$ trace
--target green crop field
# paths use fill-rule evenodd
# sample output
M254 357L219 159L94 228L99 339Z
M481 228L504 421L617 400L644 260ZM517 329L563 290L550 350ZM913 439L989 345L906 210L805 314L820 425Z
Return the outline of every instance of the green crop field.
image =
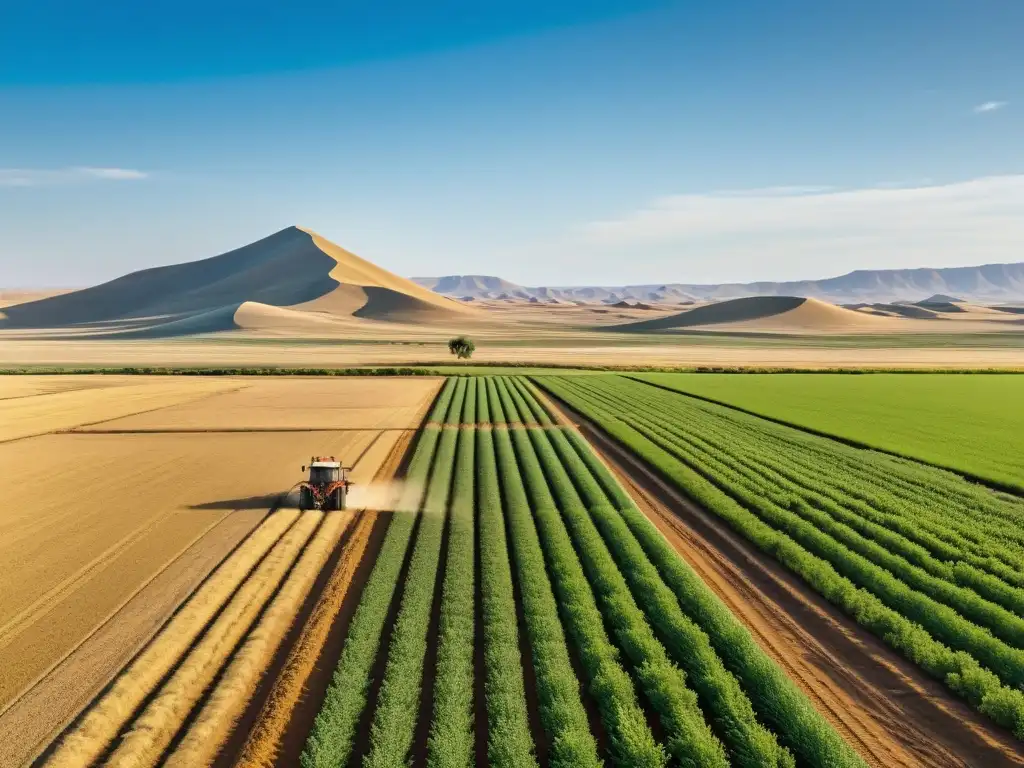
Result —
M558 425L532 383L520 376L449 378L419 436L408 470L407 492L389 526L354 615L332 680L300 761L304 767L427 765L466 768L484 763L507 768L630 766L720 768L727 766L864 766L863 762L640 511L575 428Z
M777 420L944 467L1015 490L1024 491L1024 376L983 374L873 374L869 375L795 374L652 374L634 374L635 378L744 409Z
M1024 499L996 494L955 474L909 460L856 448L718 405L619 376L538 377L537 382L634 452L689 497L720 518L762 552L779 561L846 614L998 724L1024 739Z

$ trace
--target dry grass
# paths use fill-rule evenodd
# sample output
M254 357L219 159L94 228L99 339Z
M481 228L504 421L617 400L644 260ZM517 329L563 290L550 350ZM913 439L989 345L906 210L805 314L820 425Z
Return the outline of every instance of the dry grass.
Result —
M195 768L211 764L255 690L262 674L272 659L302 604L351 518L351 513L327 514L324 521L293 568L287 579L241 647L237 650L182 741L164 764L165 768Z
M299 516L295 510L273 514L250 536L195 594L148 646L119 676L114 684L69 733L45 764L49 768L75 768L90 764L98 758L124 727L128 720L158 683L174 666L199 634L258 561L278 540L282 533Z
M321 512L305 512L272 549L252 574L244 582L197 644L179 664L169 679L131 725L106 763L109 768L139 768L156 764L187 716L264 606L323 517Z

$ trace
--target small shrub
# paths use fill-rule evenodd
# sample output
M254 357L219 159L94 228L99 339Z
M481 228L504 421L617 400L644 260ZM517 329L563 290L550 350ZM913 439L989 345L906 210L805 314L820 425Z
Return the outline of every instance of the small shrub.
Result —
M459 336L449 340L448 345L449 351L459 359L470 359L475 350L475 344L471 339L465 336Z

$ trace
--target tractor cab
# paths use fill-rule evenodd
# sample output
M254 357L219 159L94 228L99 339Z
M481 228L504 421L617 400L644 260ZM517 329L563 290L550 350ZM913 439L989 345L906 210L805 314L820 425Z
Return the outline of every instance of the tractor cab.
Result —
M347 492L350 485L347 474L352 469L344 466L332 456L330 457L312 457L308 466L308 479L300 484L299 509L342 510L346 508ZM302 472L306 471L307 467L303 465Z
M341 480L341 466L340 462L334 461L313 461L309 467L309 478L308 482L311 484L322 484L336 482Z

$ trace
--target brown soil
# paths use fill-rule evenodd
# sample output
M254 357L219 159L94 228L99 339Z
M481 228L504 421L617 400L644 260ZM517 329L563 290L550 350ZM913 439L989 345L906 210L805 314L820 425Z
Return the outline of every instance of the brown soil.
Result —
M343 646L347 629L386 532L390 515L367 509L356 519L312 590L310 599L296 618L293 629L268 673L266 679L215 765L269 768L276 765L297 765L309 731L321 704ZM398 438L373 480L386 480L395 476L403 464L414 433L405 431Z
M789 675L840 733L871 766L925 766L929 768L1023 766L1024 758L1018 742L963 703L953 698L943 687L844 615L777 563L763 556L711 515L682 496L635 457L592 426L574 419L644 512L686 560L752 633L761 646Z

